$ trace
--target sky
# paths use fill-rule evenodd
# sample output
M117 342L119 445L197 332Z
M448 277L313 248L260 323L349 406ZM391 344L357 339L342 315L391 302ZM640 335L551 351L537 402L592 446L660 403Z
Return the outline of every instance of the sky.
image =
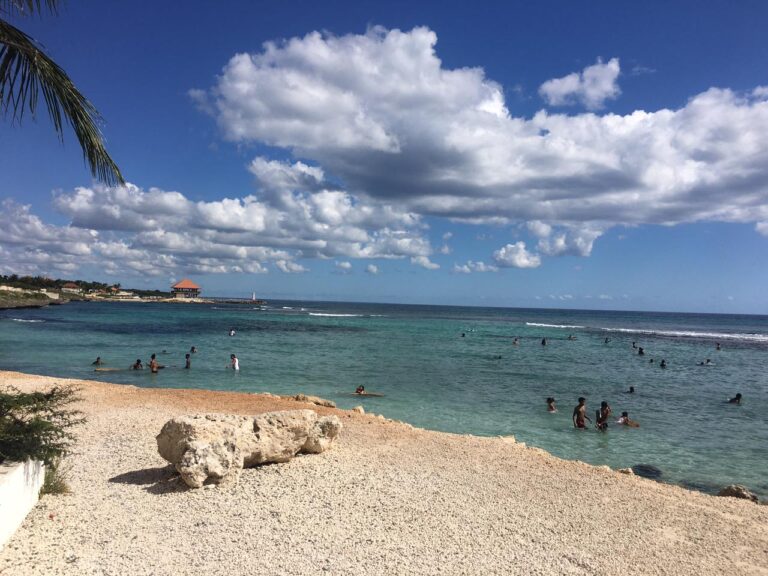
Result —
M113 188L93 180L71 130L59 142L44 111L19 123L0 119L0 272L96 280L140 288L165 288L185 276L194 279L207 295L294 299L534 307L768 314L768 35L768 3L759 1L541 2L217 2L153 3L143 1L67 2L59 15L10 20L41 43L99 110L107 146L128 184Z

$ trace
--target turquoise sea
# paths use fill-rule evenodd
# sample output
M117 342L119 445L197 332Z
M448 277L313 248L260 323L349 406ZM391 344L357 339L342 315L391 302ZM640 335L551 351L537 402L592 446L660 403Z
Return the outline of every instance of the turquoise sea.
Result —
M768 316L754 316L423 306L318 302L271 302L265 307L243 304L76 303L42 309L0 311L0 369L91 379L149 387L183 387L293 394L301 392L331 399L344 409L363 404L366 410L435 430L482 435L509 435L561 457L619 468L648 463L662 470L661 480L709 492L731 483L742 483L765 498L768 491ZM570 415L578 397L586 396L591 418L603 399L611 404L615 418L625 409L642 427L632 430L612 423L607 433L574 430ZM167 368L156 375L126 370L139 357L146 363L153 351ZM351 394L359 383L384 398L360 398ZM106 366L122 370L96 373L90 363L100 355ZM196 345L191 370L183 370L184 354ZM548 414L544 400L554 395L560 412ZM240 373L228 369L230 353L238 354ZM725 403L738 391L744 395L740 406ZM633 345L644 347L645 355L640 357ZM665 370L658 366L663 358L669 364ZM711 366L698 365L709 357ZM636 394L625 393L632 384Z

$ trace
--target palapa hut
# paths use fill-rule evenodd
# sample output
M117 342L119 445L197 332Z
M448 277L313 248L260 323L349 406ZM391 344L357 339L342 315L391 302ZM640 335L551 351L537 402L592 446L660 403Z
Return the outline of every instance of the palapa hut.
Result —
M172 296L177 299L192 298L198 298L201 290L199 286L187 278L184 278L171 287Z

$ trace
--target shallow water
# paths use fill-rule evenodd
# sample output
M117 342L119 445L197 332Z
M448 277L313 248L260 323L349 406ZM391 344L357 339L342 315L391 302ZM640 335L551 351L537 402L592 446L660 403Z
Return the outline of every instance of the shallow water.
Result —
M263 309L246 303L205 305L121 303L77 303L44 309L0 311L0 368L153 387L187 387L292 394L302 392L332 399L343 409L362 404L367 410L436 430L483 435L510 435L562 457L615 467L651 464L663 470L662 480L710 492L730 483L743 483L762 496L768 496L768 361L768 316L748 316L482 308L307 302L272 302ZM616 417L625 409L642 425L638 430L612 425L607 433L573 430L571 412L578 396L586 396L591 418L602 400L609 401ZM156 374L126 370L137 357L147 363L153 351L167 368ZM385 398L361 398L351 394L359 383ZM90 364L97 355L116 372L95 372ZM192 370L183 370L184 354L194 345L200 351L192 357ZM555 396L560 412L547 414L545 397ZM238 354L240 373L227 369L230 352ZM724 402L738 391L745 397L741 407ZM631 342L646 349L639 357ZM658 367L662 357L669 363L667 370ZM630 384L635 386L635 395L624 393ZM520 346L513 346L512 337L520 337ZM710 357L712 366L697 365Z

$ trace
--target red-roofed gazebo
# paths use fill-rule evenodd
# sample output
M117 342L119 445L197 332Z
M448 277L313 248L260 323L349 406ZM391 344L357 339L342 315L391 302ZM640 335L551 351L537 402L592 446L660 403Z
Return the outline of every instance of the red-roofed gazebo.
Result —
M195 298L199 297L201 288L197 284L186 278L185 278L171 286L171 291L174 298Z

